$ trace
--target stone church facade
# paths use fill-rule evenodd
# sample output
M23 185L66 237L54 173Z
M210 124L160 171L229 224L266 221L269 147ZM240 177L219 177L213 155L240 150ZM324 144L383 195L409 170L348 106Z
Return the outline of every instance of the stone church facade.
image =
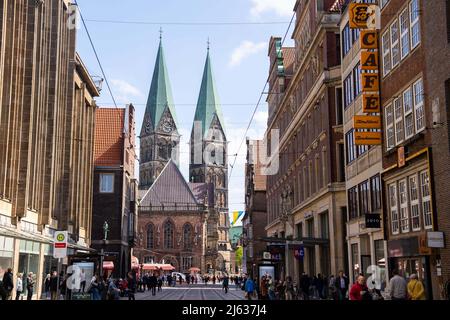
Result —
M230 272L231 248L229 241L227 147L223 118L213 77L209 52L207 56L190 142L190 150L189 183L185 180L179 169L180 137L174 103L163 50L162 42L160 42L149 95L141 131L140 138L139 228L140 238L139 246L135 250L135 255L141 262L170 263L180 272L188 272L191 267L200 268L202 273L211 272Z

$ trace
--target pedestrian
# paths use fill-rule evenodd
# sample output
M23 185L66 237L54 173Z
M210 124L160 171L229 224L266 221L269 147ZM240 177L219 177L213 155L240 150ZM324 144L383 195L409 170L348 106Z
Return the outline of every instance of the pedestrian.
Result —
M337 299L341 301L346 300L347 292L349 288L349 280L347 276L345 275L343 271L339 271L339 274L335 281L335 285L337 294Z
M359 275L357 281L351 288L349 294L350 300L355 301L368 300L372 300L372 297L366 284L365 276Z
M301 293L303 297L304 300L309 300L309 294L310 280L309 276L305 273L303 273L300 279L300 287L302 292Z
M172 275L169 274L167 277L167 283L170 288L172 285Z
M406 300L407 298L407 285L406 281L403 277L399 275L399 271L396 269L394 270L393 271L393 276L390 280L389 284L390 290L390 296L392 300Z
M330 298L333 300L337 300L337 292L335 284L336 278L333 276L335 275L331 275L328 281L329 298Z
M225 290L225 294L229 293L228 292L229 283L229 279L227 275L226 275L223 280L223 289Z
M319 273L316 279L316 284L315 286L318 293L318 295L321 300L325 299L324 294L323 296L324 280L322 274Z
M51 274L47 274L44 282L44 287L46 299L49 299L50 297L50 286Z
M289 276L287 276L284 284L285 290L285 299L288 300L293 300L294 292L294 284L291 277Z
M3 284L3 289L4 291L2 295L2 300L10 300L12 295L12 290L14 289L13 274L12 269L10 268L8 268L6 272L4 274L2 282Z
M251 301L254 294L255 287L255 283L253 281L249 276L245 283L245 292L246 298Z
M137 286L136 287L136 282L135 278L132 273L133 272L129 272L128 275L127 281L128 285L127 294L128 292L128 300L135 300L135 294Z
M50 296L51 300L58 300L57 294L58 286L58 275L56 271L54 271L51 276L49 282L49 286Z
M163 279L163 277L159 277L157 284L158 288L158 292L162 291Z
M16 296L15 300L22 300L23 286L23 274L19 273L17 274L16 289Z
M34 290L35 282L33 271L28 274L27 281L27 285L26 283L27 289L27 300L32 300Z
M108 300L120 300L120 290L117 286L113 278L110 278L108 286Z
M268 276L268 295L270 300L274 300L276 299L275 292L275 284L271 276Z
M410 280L407 286L408 293L410 300L426 300L425 288L424 287L422 283L418 278L418 274L413 274L410 276Z
M152 296L155 296L156 294L157 281L158 282L155 272L154 274L153 272L152 277L151 275L149 279L150 289L152 293Z
M264 275L261 277L260 284L260 299L263 300L267 300L268 298L268 290L267 279L266 275Z
M100 285L100 283L98 275L94 275L90 283L90 288L89 290L91 294L93 300L98 301L96 300L101 300Z

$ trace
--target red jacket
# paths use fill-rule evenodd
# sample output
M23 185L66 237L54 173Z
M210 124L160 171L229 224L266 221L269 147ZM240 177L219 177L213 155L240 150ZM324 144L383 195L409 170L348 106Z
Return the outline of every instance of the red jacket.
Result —
M349 299L358 301L363 300L363 296L362 296L361 292L365 291L366 292L368 291L368 287L365 285L360 285L359 283L355 283L351 288L349 294Z

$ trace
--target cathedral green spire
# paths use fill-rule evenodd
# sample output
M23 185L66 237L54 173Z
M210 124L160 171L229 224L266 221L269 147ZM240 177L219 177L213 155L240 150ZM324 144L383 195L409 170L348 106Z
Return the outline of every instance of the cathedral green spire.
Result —
M195 115L194 121L200 121L202 124L202 132L204 137L211 126L213 120L216 115L218 119L223 130L225 130L222 112L220 104L212 71L210 55L209 50L209 42L208 45L208 51L203 75L202 82Z
M166 108L168 108L176 124L176 115L173 101L172 92L165 60L163 47L162 45L162 41L160 41L156 62L149 94L147 102L144 121L150 121L154 131L156 129ZM144 123L143 132L147 124Z

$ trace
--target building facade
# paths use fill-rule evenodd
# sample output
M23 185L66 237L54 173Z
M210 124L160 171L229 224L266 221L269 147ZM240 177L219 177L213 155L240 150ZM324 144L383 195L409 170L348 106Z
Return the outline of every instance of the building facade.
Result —
M100 93L75 50L76 29L66 28L66 22L70 19L69 1L58 0L46 1L5 0L0 2L0 152L2 158L0 164L0 278L6 268L13 268L16 282L17 273L33 272L36 277L35 297L39 298L43 290L43 278L57 268L57 262L53 257L53 238L55 230L67 230L69 234L69 254L88 251L91 243L92 215L93 150L95 114L96 107L94 99Z
M135 113L133 105L129 105L125 108L97 108L95 135L93 205L92 230L92 247L99 251L104 250L104 260L110 262L107 271L118 277L124 278L131 267L132 250L137 240L137 207L136 203L137 183L135 176L136 146L135 123ZM104 224L108 224L108 231L105 238Z
M445 24L442 17L436 20L436 8L445 9L444 1L433 1L413 0L407 1L392 0L384 1L381 13L381 52L382 72L381 83L384 118L383 180L386 228L389 270L398 269L404 277L409 277L413 273L417 274L425 286L428 299L438 299L443 297L443 269L449 269L442 260L441 251L445 257L444 234L448 225L448 201L444 200L448 194L448 152L448 132L444 118L446 102L448 112L448 102L445 89L446 82L449 77L448 60L440 64L439 59L443 59L449 52L447 46L437 53L442 44L437 40L447 41Z
M355 134L354 117L363 115L363 97L361 83L361 58L360 29L350 29L348 5L341 7L342 14L340 23L341 41L341 50L342 88L338 88L342 111L339 115L339 122L343 123L345 150L345 157L341 156L345 164L345 169L347 200L346 234L347 244L345 249L348 254L348 261L347 266L344 270L348 275L351 282L355 282L358 275L362 273L369 277L372 273L372 266L377 266L382 274L382 278L386 281L387 274L386 269L386 254L387 248L382 224L377 228L370 228L366 225L367 217L374 214L382 216L382 190L381 186L382 158L383 151L381 146L360 146L355 144Z
M260 155L263 151L263 141L259 140L251 140L247 139L247 160L245 172L245 177L246 203L245 214L242 221L243 227L243 237L242 241L243 247L243 260L242 264L243 272L250 275L253 279L258 276L258 267L264 258L264 254L267 250L267 244L262 240L266 235L265 227L267 223L266 182L267 184L267 178L263 170Z
M304 272L312 276L320 273L328 277L344 267L347 259L345 253L345 217L346 213L345 182L342 154L343 146L342 124L338 120L339 102L338 96L341 85L341 74L339 48L339 29L340 13L329 11L335 1L304 1L298 0L294 9L297 18L293 36L296 48L281 48L281 38L271 38L269 53L271 64L269 79L270 87L268 101L269 105L268 146L272 144L270 136L272 130L277 129L280 133L279 153L272 149L268 152L272 162L278 157L280 167L278 173L268 177L267 183L268 225L266 229L271 250L281 260L279 277L291 276L298 281L300 276ZM294 252L304 251L303 258Z

